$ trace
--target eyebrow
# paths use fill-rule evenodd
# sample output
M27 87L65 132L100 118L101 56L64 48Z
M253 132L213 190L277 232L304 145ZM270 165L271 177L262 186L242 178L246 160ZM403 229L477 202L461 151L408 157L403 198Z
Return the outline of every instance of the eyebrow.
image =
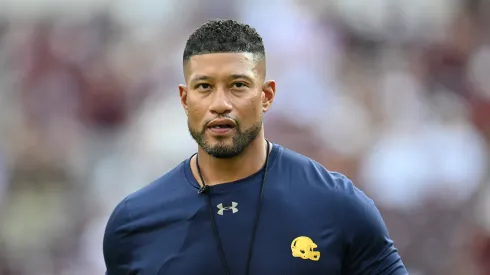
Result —
M214 78L208 76L202 75L198 75L191 79L192 82L207 80L210 80Z
M229 76L229 79L235 80L236 79L244 79L252 82L253 80L250 76L243 74L231 74L233 75ZM197 75L193 78L192 78L191 82L204 81L208 81L213 79L214 78L209 76L203 75Z
M230 79L246 79L248 81L253 82L253 80L250 76L243 74L234 74L230 76Z

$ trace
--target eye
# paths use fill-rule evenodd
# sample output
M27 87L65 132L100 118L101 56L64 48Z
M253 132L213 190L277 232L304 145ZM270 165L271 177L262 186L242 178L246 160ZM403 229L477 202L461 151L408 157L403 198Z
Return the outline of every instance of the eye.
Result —
M195 87L195 89L204 90L210 89L211 87L211 85L206 83L199 83L201 84L197 84Z
M247 85L245 83L241 82L237 82L233 83L233 88L241 89L247 87Z

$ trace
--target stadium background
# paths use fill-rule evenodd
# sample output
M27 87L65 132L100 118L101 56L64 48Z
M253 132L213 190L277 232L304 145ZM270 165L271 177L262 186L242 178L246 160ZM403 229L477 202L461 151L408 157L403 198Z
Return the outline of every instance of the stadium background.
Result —
M230 17L253 25L264 38L268 57L268 76L277 81L277 98L271 112L266 115L266 137L313 158L332 170L343 172L376 201L411 274L456 275L489 274L490 232L489 140L490 136L490 87L489 2L473 0L268 0L206 0L113 0L39 0L35 1L1 0L0 5L0 275L91 275L104 273L101 245L104 226L115 204L126 195L150 182L193 153L196 147L187 131L186 118L179 103L177 85L183 82L181 58L185 40L192 31L208 19Z

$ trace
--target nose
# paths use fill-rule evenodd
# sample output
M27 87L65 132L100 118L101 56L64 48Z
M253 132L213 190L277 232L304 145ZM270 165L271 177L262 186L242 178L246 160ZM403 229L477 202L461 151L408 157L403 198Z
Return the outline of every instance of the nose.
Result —
M213 92L212 96L211 103L209 107L209 111L214 114L226 114L230 112L231 112L232 108L232 103L231 105L230 100L228 92L224 89L217 89Z

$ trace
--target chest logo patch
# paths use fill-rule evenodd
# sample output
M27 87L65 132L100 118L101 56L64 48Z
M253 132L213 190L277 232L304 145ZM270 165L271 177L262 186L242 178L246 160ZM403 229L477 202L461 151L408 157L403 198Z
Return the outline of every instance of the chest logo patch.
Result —
M224 211L229 210L231 210L233 214L237 213L238 211L238 207L237 209L238 203L236 202L232 202L231 206L224 207L222 203L218 204L217 206L218 210L217 214L220 215L224 215Z
M320 252L314 250L319 246L313 242L311 238L305 236L301 236L296 238L292 241L291 246L292 256L306 260L318 261L320 257Z

